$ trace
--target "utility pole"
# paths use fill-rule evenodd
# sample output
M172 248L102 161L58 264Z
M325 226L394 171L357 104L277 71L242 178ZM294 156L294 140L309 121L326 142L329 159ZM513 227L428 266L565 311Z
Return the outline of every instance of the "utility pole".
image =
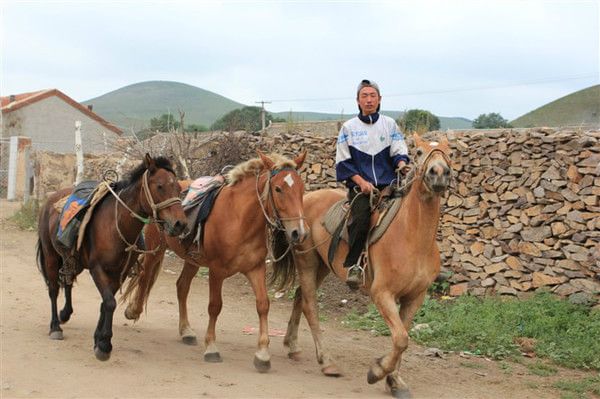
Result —
M272 102L268 101L258 101L254 103L261 104L261 115L262 129L261 131L264 136L265 133L265 111L264 104L269 104Z

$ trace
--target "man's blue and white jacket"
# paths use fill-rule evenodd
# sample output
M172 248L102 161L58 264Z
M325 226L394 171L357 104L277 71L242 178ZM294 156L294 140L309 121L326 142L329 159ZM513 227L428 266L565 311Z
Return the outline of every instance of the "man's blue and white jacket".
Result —
M400 160L409 163L408 150L403 135L393 119L384 115L380 115L374 124L363 123L357 116L344 123L339 133L336 150L336 169L337 181L345 182L348 187L352 187L356 185L349 177L359 175L377 187L388 185L396 178L395 168Z

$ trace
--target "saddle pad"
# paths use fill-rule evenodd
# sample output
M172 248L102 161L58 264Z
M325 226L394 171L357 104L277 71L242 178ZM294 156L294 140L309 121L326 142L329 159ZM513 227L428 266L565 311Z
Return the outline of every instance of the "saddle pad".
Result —
M86 181L79 184L68 197L63 207L59 218L59 222L57 232L57 236L59 241L69 249L72 245L78 230L82 213L87 207L89 205L92 193L94 192L98 184L96 181Z
M85 212L83 219L79 228L77 242L77 250L79 250L81 246L83 239L85 230L90 220L92 215L95 208L100 202L109 192L108 183L102 182L97 188L93 194L88 208Z
M223 186L219 186L215 186L209 191L202 195L199 201L196 201L191 205L184 209L186 215L188 226L190 229L187 236L191 235L195 236L193 241L199 244L201 242L202 228L204 223L210 214L216 199Z
M182 207L185 209L189 209L193 207L197 204L203 201L203 197L216 188L222 186L224 183L224 177L221 175L214 176L207 176L201 177L195 180L191 183L189 187L186 195L182 203Z
M385 207L379 214L376 221L375 226L370 233L368 241L369 245L373 244L378 241L388 228L399 209L402 202L401 198L389 200L391 201L391 205ZM343 199L335 203L327 212L322 223L329 234L333 236L335 232L344 219L349 209L347 205L347 200ZM342 228L341 237L344 241L348 242L348 233L346 228Z

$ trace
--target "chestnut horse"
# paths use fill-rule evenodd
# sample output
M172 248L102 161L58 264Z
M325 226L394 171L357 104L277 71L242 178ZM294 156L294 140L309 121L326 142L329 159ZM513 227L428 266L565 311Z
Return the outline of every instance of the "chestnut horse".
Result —
M444 138L441 143L427 143L415 135L417 151L416 164L408 178L412 178L412 185L404 198L394 200L403 202L393 220L381 238L369 247L364 289L368 292L391 332L393 345L391 352L380 358L370 368L367 379L370 385L386 377L386 384L394 396L409 395L408 387L401 379L398 371L402 354L408 345L408 333L413 317L423 302L428 288L440 271L440 259L436 238L440 208L440 199L450 183L451 176L448 141ZM345 191L326 189L308 193L304 199L305 214L311 232L310 237L297 247L298 251L295 256L300 285L296 291L293 309L283 343L289 348L289 357L294 358L301 352L297 345L297 337L300 318L303 312L310 326L316 348L316 355L324 374L334 376L341 374L332 357L323 346L317 311L316 290L331 269L340 279L345 280L347 271L341 266L349 247L341 241L331 267L327 266L329 244L332 238L322 225L323 218L331 206L345 197Z
M55 208L55 202L71 194L72 189L63 189L51 196L42 208L39 215L37 258L39 268L47 284L51 305L50 339L63 339L63 334L60 324L68 321L73 311L71 299L72 281L84 268L88 269L102 298L99 321L94 335L94 353L99 360L108 360L112 350L111 342L113 315L116 305L115 296L129 270L137 260L137 243L144 224L149 222L162 225L170 235L178 235L185 229L187 222L179 199L180 189L170 161L161 157L154 159L146 154L144 161L131 172L128 179L116 183L112 189L112 195L108 194L96 205L85 231L80 249L74 254L57 241L57 232L60 213ZM57 298L61 284L65 291L65 304L59 315L57 311ZM65 279L61 279L60 275L65 273L68 261L72 267L72 275Z
M273 280L287 280L289 272L294 273L291 245L302 242L306 234L303 210L304 185L298 172L307 153L300 154L294 161L275 154L269 157L259 153L260 157L239 164L227 174L227 185L222 188L204 225L202 245L193 244L191 235L183 239L164 237L154 226L147 226L145 239L154 246L163 243L185 261L183 269L177 281L177 293L179 305L179 332L184 343L196 345L196 335L190 326L187 313L187 298L192 280L200 266L207 266L209 270L209 322L205 337L205 348L204 360L208 362L222 362L216 343L215 325L222 306L222 284L225 279L237 273L244 274L254 290L259 321L258 349L254 358L254 364L258 371L265 372L270 369L268 322L269 301L265 282L266 272L265 257L272 256L279 257L274 266ZM130 319L137 319L142 311L150 290L159 273L166 248L163 244L161 251L144 256L142 273L130 282L124 296L130 300L124 315ZM273 235L276 242L275 255L270 251Z

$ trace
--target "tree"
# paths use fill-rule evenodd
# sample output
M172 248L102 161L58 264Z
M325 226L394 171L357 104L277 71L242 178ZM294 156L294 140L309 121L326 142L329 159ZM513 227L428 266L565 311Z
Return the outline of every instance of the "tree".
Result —
M150 130L154 131L165 132L176 130L179 128L180 124L175 118L173 114L163 114L157 118L152 118L150 121Z
M261 107L247 106L240 109L236 109L226 114L211 125L211 130L220 130L232 132L238 130L244 130L248 132L253 132L258 131L262 128L261 117ZM274 122L283 121L282 119L274 117L268 112L266 112L265 117L266 121L270 119Z
M406 112L398 119L397 123L404 132L412 132L423 133L428 131L439 130L440 128L440 123L439 118L427 110L413 109Z
M502 117L499 113L489 113L487 114L482 114L477 117L473 122L473 127L477 129L502 128L512 127L507 120Z

